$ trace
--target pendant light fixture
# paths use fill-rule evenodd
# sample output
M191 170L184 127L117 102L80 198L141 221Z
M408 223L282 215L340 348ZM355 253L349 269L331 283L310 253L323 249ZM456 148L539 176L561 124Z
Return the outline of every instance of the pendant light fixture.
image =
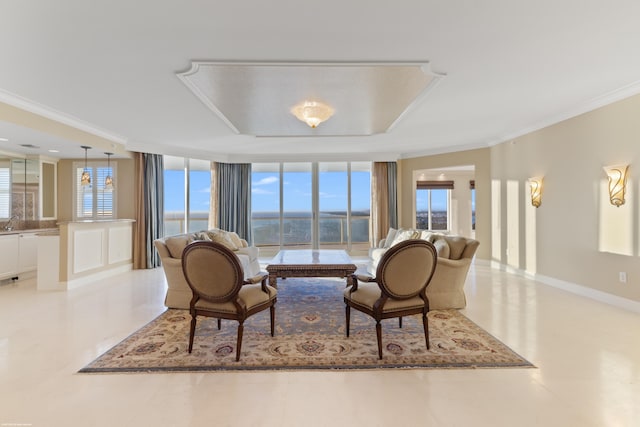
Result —
M91 179L90 174L87 167L87 150L92 148L89 146L83 146L85 145L81 146L85 151L85 165L81 178L81 186L86 187L84 186L89 186L91 183Z
M110 161L110 156L114 154L110 152L105 152L105 153L108 157L107 175L105 179L104 188L105 191L112 191L114 187L113 184L113 179L111 174Z

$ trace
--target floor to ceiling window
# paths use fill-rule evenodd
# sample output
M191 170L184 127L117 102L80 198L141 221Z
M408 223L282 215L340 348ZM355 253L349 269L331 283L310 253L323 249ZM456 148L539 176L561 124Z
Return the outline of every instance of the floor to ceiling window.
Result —
M210 190L211 174L209 161L170 156L164 156L164 221L165 235L170 235L207 229L210 206Z
M313 241L312 235L313 231L312 168L312 163L283 163L281 186L282 192L282 229L282 243L283 247L300 249L312 247Z
M320 163L252 163L252 221L254 244L265 249L294 248L337 248L350 250L368 248L369 241L370 189L370 162L324 162Z

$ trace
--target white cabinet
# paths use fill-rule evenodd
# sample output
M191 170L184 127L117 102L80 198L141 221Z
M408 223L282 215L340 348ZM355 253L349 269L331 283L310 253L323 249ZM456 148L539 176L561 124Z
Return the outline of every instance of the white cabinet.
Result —
M0 280L9 279L18 276L19 252L19 246L20 238L18 234L11 234L9 235L0 235Z
M0 280L15 278L21 274L37 270L37 237L36 233L26 233L20 233L0 235Z
M18 273L23 273L33 271L37 269L37 237L36 233L21 233L19 239L19 252Z

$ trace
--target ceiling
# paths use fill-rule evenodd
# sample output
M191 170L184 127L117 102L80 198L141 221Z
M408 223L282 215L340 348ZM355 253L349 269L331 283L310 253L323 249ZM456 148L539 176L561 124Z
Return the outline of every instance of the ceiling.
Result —
M517 2L506 0L469 1L399 0L387 2L327 0L319 4L281 0L220 2L185 0L180 2L132 1L87 2L78 0L58 0L54 2L2 2L3 23L0 27L0 102L72 126L99 137L102 142L89 157L103 156L110 144L123 149L224 161L327 160L388 160L489 146L640 92L640 56L636 53L640 40L640 1L624 0L608 3L597 0ZM178 75L191 70L194 62L287 63L428 63L433 74L444 76L423 95L414 100L389 131L362 136L302 132L286 135L273 126L264 137L236 132L185 85ZM0 151L35 154L57 144L63 148L54 157L82 157L83 138L48 133L28 120L18 120L0 107L0 139ZM257 112L282 109L282 97L270 96L290 87L270 87L258 78L253 86L224 86L231 98L236 94L255 100ZM376 112L382 104L372 104L373 91L358 94L360 108ZM343 85L345 91L363 82L353 77ZM344 110L316 128L337 121ZM300 88L295 77L291 79L291 88ZM33 144L41 148L23 148L18 144Z

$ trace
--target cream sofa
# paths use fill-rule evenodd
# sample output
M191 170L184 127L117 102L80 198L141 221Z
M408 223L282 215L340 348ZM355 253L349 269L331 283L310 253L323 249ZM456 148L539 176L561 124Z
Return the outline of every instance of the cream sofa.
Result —
M246 280L260 273L260 265L258 259L259 251L257 247L249 246L246 240L242 239L235 233L217 229L169 236L155 240L154 244L160 256L167 281L168 288L165 300L165 305L170 308L189 309L192 292L184 276L182 268L182 253L187 244L197 240L206 240L215 241L228 247L235 252L241 262Z
M479 245L477 240L463 237L431 232L426 230L404 229L396 230L391 228L386 238L381 240L376 247L369 250L370 261L368 267L369 274L374 274L381 258L388 248L402 241L410 239L422 239L433 243L438 253L438 257L433 278L427 289L431 309L458 309L466 307L466 297L464 291L464 287L469 267Z

